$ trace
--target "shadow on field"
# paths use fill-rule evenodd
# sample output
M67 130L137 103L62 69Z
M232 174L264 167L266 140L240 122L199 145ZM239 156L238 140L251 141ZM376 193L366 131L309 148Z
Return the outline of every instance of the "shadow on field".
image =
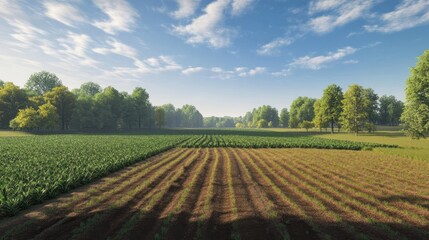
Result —
M322 239L329 235L331 239L423 239L428 239L429 233L429 225L417 226L387 222L370 221L366 222L356 222L345 220L339 223L334 223L319 219L305 220L295 216L283 215L274 221L258 217L243 218L235 221L225 218L226 215L231 216L231 212L213 212L208 220L199 222L191 218L190 212L183 212L170 218L161 218L159 209L146 213L141 217L135 208L122 207L118 208L112 207L106 210L83 212L65 217L61 214L56 214L45 220L27 216L19 216L0 220L0 239L4 240L9 239L54 239L119 239L209 239L217 240L222 239L248 239L252 240L263 239L297 239L301 240ZM128 221L135 216L139 216L133 224Z

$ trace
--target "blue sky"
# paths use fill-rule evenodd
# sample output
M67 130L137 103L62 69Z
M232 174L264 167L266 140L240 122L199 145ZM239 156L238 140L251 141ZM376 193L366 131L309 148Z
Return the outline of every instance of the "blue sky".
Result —
M320 97L324 88L333 83L340 85L344 90L353 83L373 88L379 95L388 94L403 100L405 81L409 74L409 68L415 65L417 57L429 48L429 0L312 0L308 1L288 0L148 0L141 1L121 0L72 0L64 1L42 0L38 1L0 0L0 79L23 86L32 73L43 70L56 73L68 88L78 88L83 82L92 81L104 87L111 85L121 91L131 91L136 87L146 88L154 105L172 103L177 107L187 104L194 104L204 116L239 116L255 107L266 104L279 108L289 107L292 101L299 96Z

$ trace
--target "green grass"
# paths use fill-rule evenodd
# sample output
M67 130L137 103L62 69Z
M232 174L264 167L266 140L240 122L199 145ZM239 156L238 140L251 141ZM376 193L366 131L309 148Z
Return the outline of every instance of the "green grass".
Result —
M414 159L425 160L429 160L429 139L425 139L415 140L405 135L399 131L379 131L371 134L365 133L360 134L358 137L353 134L341 133L331 134L327 134L315 135L321 138L328 139L345 140L349 141L374 143L381 144L391 144L399 146L399 148L375 148L374 151L378 151L383 153L395 155Z

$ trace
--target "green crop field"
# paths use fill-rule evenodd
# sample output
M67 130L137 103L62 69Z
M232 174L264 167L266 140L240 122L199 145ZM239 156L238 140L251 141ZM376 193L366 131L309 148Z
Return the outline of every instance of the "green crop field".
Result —
M108 136L54 135L52 136L37 136L21 138L11 137L0 138L0 216L14 214L19 210L52 197L120 169L131 164L157 154L173 147L188 137L179 135L171 136Z

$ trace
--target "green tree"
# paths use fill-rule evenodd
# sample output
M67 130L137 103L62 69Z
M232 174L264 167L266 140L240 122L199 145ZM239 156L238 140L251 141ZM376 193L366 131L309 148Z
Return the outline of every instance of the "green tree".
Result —
M15 118L19 110L25 108L28 104L28 100L26 92L22 89L12 83L5 83L0 89L0 128L6 128L9 126L9 122L14 118Z
M253 116L253 121L252 121L254 126L258 126L259 121L261 120L265 120L267 123L272 122L272 127L278 127L279 123L279 118L277 109L268 105L264 105L256 109L254 109L252 114Z
M4 81L0 79L0 87L3 87L4 83Z
M342 100L343 106L343 111L340 118L342 127L348 131L356 133L356 135L364 128L367 121L368 115L368 108L369 102L366 96L365 89L358 85L355 84L350 86L348 90L345 92L343 102Z
M279 121L280 125L284 128L287 128L289 123L289 113L287 109L288 108L283 108L282 110L281 108Z
M364 89L364 92L367 103L366 109L367 113L367 117L365 125L367 126L366 128L369 132L373 132L375 129L375 123L377 122L378 118L378 95L374 93L374 90L370 88L366 88L368 89Z
M55 87L50 91L44 94L44 98L46 103L50 103L56 107L59 118L61 129L64 130L68 128L72 115L76 100L74 94L69 91L67 87L63 86Z
M401 117L401 121L403 122L405 132L410 136L417 139L429 137L429 50L426 50L418 59L418 61L415 67L411 68L411 72L410 76L407 80L405 94L406 92L406 99L404 111Z
M150 106L149 101L149 95L146 91L145 89L137 87L137 89L136 87L131 95L132 101L133 101L136 113L138 128L142 128L145 122L148 122ZM145 127L149 127L147 125L147 123Z
M299 124L299 127L304 128L305 128L308 133L308 131L309 129L314 127L314 126L313 122L305 120Z
M79 92L79 95L91 96L92 97L96 95L98 93L102 92L102 89L100 85L93 82L86 82L81 85L78 92Z
M171 104L166 104L161 106L163 109L165 113L165 126L169 128L179 127L176 121L177 120L176 115L176 111L175 107Z
M72 117L70 123L70 127L76 129L91 129L96 128L95 102L93 97L82 95L81 95L77 97L73 110Z
M116 129L118 126L122 112L121 108L123 99L121 94L113 87L110 86L105 88L102 92L95 95L95 111L96 118L95 123L98 129Z
M316 100L316 99L305 97L298 97L297 99L293 101L291 105L290 112L289 127L293 128L297 128L301 122L306 121L304 120L311 121L314 119L314 104Z
M400 121L400 117L402 114L404 106L403 102L398 100L392 95L390 96L384 95L379 98L379 102L378 119L380 124L383 125L387 125L394 126L398 125Z
M320 99L315 101L314 108L315 116L313 120L314 125L322 131L322 128L327 128L329 123L329 119L326 114L322 105L323 105L322 101L324 100Z
M196 128L204 127L203 126L203 117L199 111L197 110L195 106L189 105L184 105L181 109L180 111L181 127Z
M56 107L49 102L40 106L37 112L39 116L40 123L39 126L40 128L49 129L54 129L58 126L59 120L59 116Z
M23 109L20 109L16 117L10 121L10 127L13 129L19 129L32 130L40 127L40 117L38 113L34 108L31 107Z
M156 107L155 110L155 124L157 128L161 128L165 126L165 112L163 108L161 107Z
M331 128L331 133L334 133L334 126L338 124L341 114L343 106L342 107L343 93L341 87L333 84L327 87L324 91L323 95L320 101L320 107L318 110L319 112L315 115L319 114L318 118L323 118L322 125L324 125L328 122Z
M32 74L25 85L25 87L33 92L38 95L42 95L56 87L62 86L62 82L61 81L55 74L47 72L48 71L43 71Z

